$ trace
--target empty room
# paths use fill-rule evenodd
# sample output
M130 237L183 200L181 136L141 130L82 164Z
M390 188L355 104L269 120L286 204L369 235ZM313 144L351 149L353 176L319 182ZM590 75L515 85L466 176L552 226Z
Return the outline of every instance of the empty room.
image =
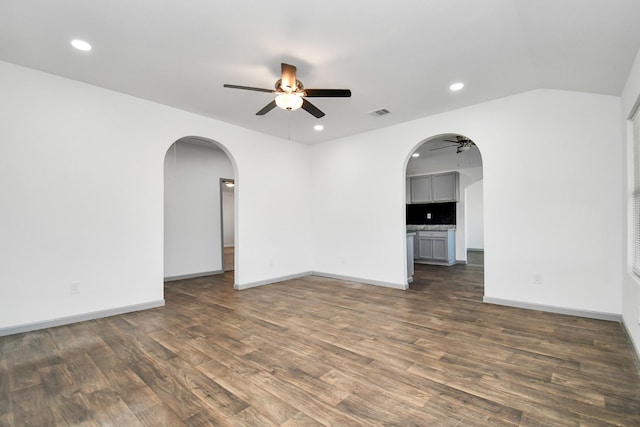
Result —
M591 1L452 0L340 2L180 2L7 0L0 3L0 254L0 426L366 426L640 426L640 2L631 0Z

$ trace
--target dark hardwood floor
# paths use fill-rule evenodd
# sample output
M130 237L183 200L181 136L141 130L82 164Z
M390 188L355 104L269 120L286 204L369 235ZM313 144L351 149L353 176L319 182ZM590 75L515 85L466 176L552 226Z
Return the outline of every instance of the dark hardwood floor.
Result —
M234 270L235 247L224 247L223 250L224 258L223 256L224 262L224 267L223 267L225 272Z
M640 425L640 375L621 324L482 304L483 269L479 263L449 267L418 265L410 292L313 277L309 277L238 292L232 289L232 274L166 283L166 307L0 338L0 426L99 425L128 426L243 426L386 425L409 426L581 426Z

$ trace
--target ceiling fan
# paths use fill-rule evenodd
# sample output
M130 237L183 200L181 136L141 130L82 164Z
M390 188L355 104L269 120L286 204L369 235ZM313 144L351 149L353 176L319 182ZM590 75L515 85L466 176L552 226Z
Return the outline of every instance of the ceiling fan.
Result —
M255 114L258 115L264 115L277 106L288 111L292 111L301 108L308 112L318 119L322 117L326 114L304 98L315 97L350 97L352 92L348 89L305 89L302 83L296 77L296 67L285 63L281 63L281 79L277 80L275 84L275 90L228 84L224 84L224 88L229 88L271 93L276 95L275 99Z
M470 150L476 144L472 140L468 138L463 136L457 135L455 140L443 140L445 141L454 143L457 145L450 145L431 149L430 151L433 151L448 148L457 147L456 153L464 152Z

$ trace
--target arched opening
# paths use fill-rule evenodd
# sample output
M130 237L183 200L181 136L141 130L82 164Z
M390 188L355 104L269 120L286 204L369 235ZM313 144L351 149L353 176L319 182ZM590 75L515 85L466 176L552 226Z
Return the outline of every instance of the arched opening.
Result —
M483 169L481 152L475 142L464 134L448 133L430 137L420 142L408 156L405 169L406 189L405 201L408 254L408 273L414 272L408 275L409 289L417 289L436 276L441 279L449 274L454 275L462 268L483 268L478 274L479 281L484 285L484 266ZM413 269L411 263L413 257Z
M215 141L206 138L189 136L180 139L173 143L166 152L164 166L164 278L167 282L175 280L225 274L234 275L237 265L235 238L237 227L237 195L238 188L237 169L233 159L224 146ZM235 261L230 266L229 257ZM229 280L234 283L233 276Z

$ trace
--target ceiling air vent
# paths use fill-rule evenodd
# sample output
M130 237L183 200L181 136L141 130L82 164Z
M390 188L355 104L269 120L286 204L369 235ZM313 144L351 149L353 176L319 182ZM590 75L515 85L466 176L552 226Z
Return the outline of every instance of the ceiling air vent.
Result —
M383 116L390 113L390 112L388 109L384 108L376 110L375 110L369 113L371 115L375 117Z

